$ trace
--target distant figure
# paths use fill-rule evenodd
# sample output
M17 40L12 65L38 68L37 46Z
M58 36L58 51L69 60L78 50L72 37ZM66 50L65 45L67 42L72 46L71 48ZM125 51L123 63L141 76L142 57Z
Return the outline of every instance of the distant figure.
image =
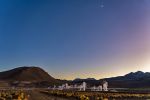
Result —
M103 89L104 91L108 91L108 82L107 81L103 81Z

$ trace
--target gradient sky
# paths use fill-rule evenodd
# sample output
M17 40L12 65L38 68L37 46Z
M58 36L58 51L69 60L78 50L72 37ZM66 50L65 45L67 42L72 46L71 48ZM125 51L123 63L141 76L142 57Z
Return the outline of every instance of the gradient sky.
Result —
M39 66L46 70L49 74L56 78L67 79L82 78L93 77L97 79L114 76L123 75L129 72L140 70L146 72L150 72L150 0L0 0L0 71L6 70L21 66ZM100 6L103 5L104 7Z

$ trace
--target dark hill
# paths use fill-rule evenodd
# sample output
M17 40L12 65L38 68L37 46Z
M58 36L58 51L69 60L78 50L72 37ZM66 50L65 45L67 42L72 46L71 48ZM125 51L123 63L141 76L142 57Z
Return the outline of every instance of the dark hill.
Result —
M28 81L32 82L39 81L37 82L42 81L56 82L57 80L52 77L46 72L42 69L38 67L20 67L18 68L14 68L14 69L2 72L0 72L0 80L9 81Z

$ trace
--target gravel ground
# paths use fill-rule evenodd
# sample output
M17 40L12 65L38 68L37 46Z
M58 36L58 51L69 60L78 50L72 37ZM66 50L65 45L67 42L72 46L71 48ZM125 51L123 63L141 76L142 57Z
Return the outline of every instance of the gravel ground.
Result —
M33 91L29 91L27 92L28 98L30 100L70 100L68 99L58 97L50 96L49 96L45 94L38 92L40 91L31 90Z

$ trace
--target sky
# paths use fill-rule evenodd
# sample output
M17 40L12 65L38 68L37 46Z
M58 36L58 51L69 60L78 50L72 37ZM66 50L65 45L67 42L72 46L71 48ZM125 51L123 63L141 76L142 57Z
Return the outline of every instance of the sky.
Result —
M42 68L47 71L50 75L56 78L63 79L86 78L94 78L98 79L108 77L118 76L126 74L130 72L141 71L150 72L150 0L0 0L0 71L4 71L10 69L22 66L38 66Z

